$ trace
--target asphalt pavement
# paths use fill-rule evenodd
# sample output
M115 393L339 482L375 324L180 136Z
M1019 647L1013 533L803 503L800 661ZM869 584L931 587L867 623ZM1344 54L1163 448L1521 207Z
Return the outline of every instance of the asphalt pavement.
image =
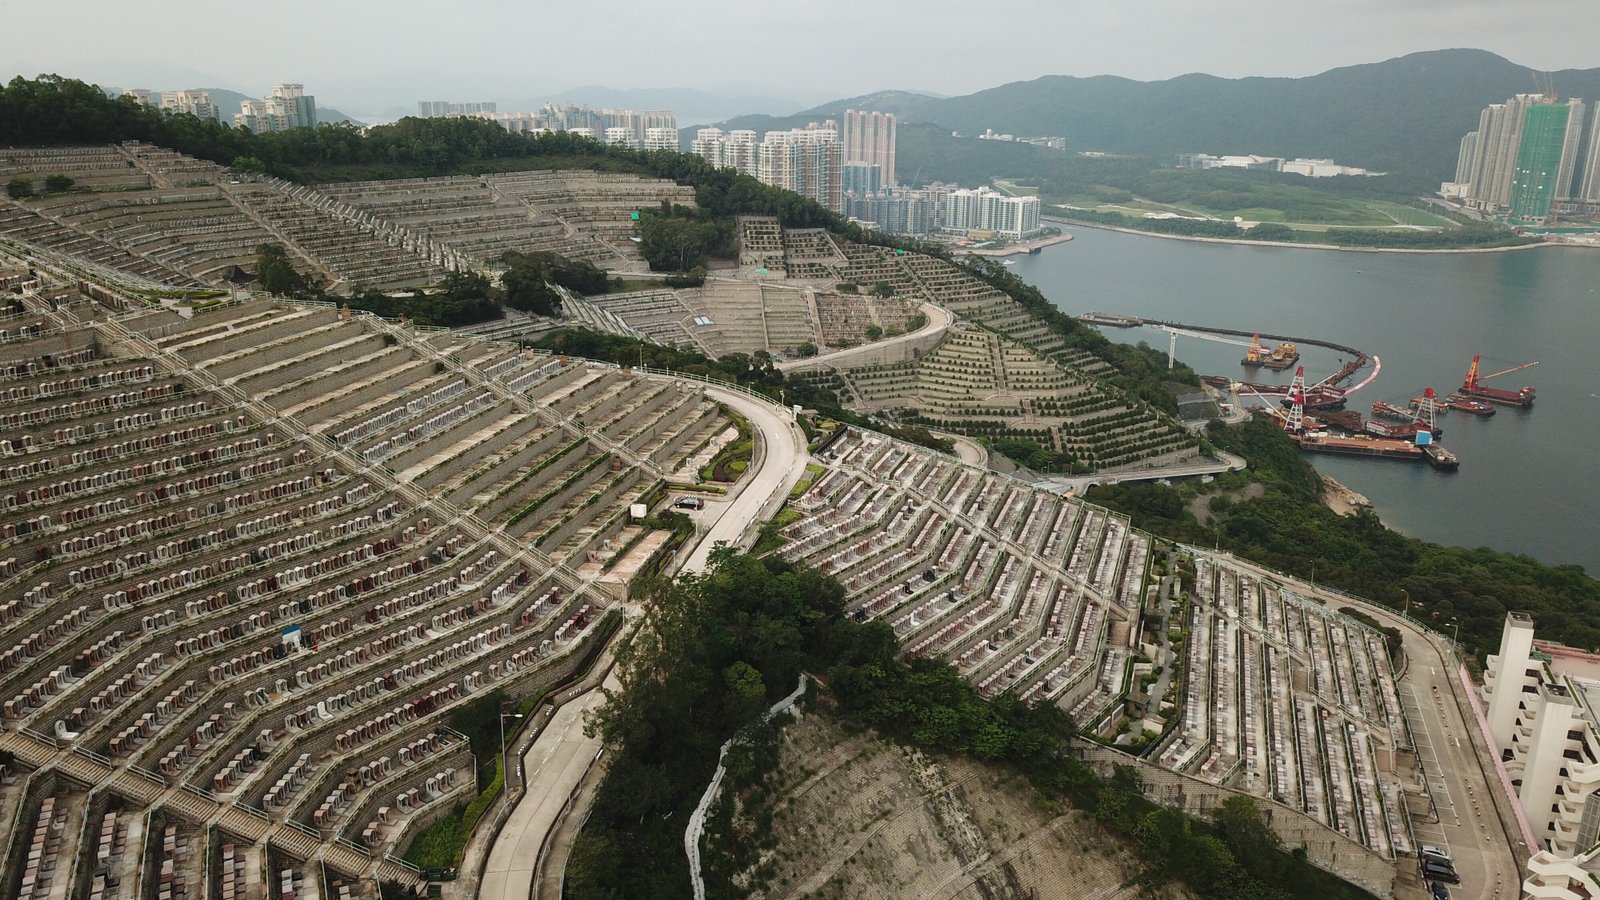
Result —
M742 547L753 537L759 524L773 516L804 473L808 458L806 437L787 410L737 391L710 386L707 393L745 418L758 435L760 444L754 463L728 503L708 502L702 513L715 513L715 517L684 565L683 571L698 573L704 569L710 553L719 542Z
M534 742L526 750L511 777L525 778L527 787L491 845L481 878L474 884L470 873L454 885L453 895L500 900L530 900L539 855L590 767L597 761L602 745L599 739L583 735L583 717L604 702L601 691L592 689L569 696ZM747 419L759 438L753 463L729 500L710 501L695 517L706 526L681 570L700 573L718 542L742 547L753 538L759 524L772 516L804 473L808 457L806 438L788 410L737 391L710 386L706 393ZM621 687L613 675L608 675L603 687L614 690Z
M605 697L597 690L592 690L559 707L538 739L527 750L510 777L525 778L528 788L502 827L492 847L476 895L495 900L529 900L536 864L541 846L576 788L602 749L600 738L584 736L584 716L601 705ZM621 688L614 676L607 679L604 687L614 690Z

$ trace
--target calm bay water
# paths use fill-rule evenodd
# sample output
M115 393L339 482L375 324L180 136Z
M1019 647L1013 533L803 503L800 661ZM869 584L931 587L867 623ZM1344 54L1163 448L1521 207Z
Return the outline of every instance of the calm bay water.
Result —
M1566 248L1478 254L1391 254L1287 249L1170 240L1075 227L1073 241L1018 260L1011 268L1069 313L1104 311L1193 324L1316 338L1363 349L1383 361L1378 380L1351 396L1349 407L1366 415L1375 399L1403 405L1430 385L1442 396L1460 386L1473 354L1482 353L1484 374L1537 360L1540 365L1491 381L1497 387L1537 386L1538 402L1528 411L1504 407L1487 419L1452 411L1441 419L1442 443L1462 459L1459 473L1441 473L1420 464L1313 456L1315 467L1369 497L1384 523L1404 533L1435 542L1525 553L1548 563L1576 563L1600 577L1600 476L1600 249ZM1292 374L1240 367L1244 348L1180 335L1176 356L1203 373L1286 383ZM1300 347L1310 381L1326 377L1344 360L1334 350ZM1156 329L1104 329L1112 339L1166 348L1168 335Z

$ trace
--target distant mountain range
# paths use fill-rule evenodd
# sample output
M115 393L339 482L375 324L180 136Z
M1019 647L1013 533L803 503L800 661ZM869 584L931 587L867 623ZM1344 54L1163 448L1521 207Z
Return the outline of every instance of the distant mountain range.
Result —
M787 117L747 116L725 121L721 127L763 130L794 127L815 119L841 116L846 108L876 109L897 114L903 122L931 122L947 130L973 135L986 129L1023 136L1063 135L1070 149L1160 157L1186 152L1332 158L1344 164L1444 180L1453 177L1460 138L1476 126L1480 109L1515 94L1542 90L1545 76L1484 50L1454 49L1416 53L1378 63L1345 67L1302 78L1221 78L1197 73L1152 83L1111 76L1053 76L1008 84L961 97L939 98L908 92L883 92L834 101ZM1558 96L1600 101L1600 68L1549 73Z

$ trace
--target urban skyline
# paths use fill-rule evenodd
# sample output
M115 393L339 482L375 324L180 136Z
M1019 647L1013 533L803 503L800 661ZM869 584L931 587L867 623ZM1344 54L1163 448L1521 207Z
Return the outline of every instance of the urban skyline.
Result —
M1600 130L1586 120L1587 105L1581 97L1560 101L1550 94L1519 94L1481 110L1478 128L1461 137L1454 181L1441 184L1440 195L1461 201L1467 208L1520 225L1545 225L1564 213L1590 212L1600 195Z
M293 128L314 127L320 122L314 96L306 93L302 83L274 83L263 99L245 98L240 101L240 111L226 114L207 89L167 89L158 91L142 88L130 88L122 91L122 95L145 105L158 105L163 110L219 121L227 121L236 128L247 128L258 133L284 131Z

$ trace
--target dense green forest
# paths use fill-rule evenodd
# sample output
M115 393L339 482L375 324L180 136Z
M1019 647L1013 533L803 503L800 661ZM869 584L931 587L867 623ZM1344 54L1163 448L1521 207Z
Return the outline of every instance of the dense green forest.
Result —
M1579 565L1549 566L1523 555L1438 545L1400 535L1385 527L1369 510L1350 517L1336 515L1321 503L1321 479L1294 444L1268 421L1254 417L1241 425L1211 425L1207 437L1217 446L1243 455L1251 464L1246 472L1226 474L1207 486L1134 483L1094 488L1086 499L1131 515L1134 525L1166 538L1204 546L1216 545L1264 565L1400 609L1410 597L1412 614L1448 635L1456 621L1467 654L1480 658L1497 647L1506 611L1523 609L1535 616L1540 636L1590 650L1600 649L1600 582L1586 575ZM1244 500L1238 490L1251 480L1265 485L1264 494ZM1208 520L1202 525L1189 505L1197 499Z
M906 663L887 623L854 623L844 615L844 590L834 579L778 559L759 559L722 550L715 554L709 574L655 583L646 590L646 619L615 651L622 690L609 696L595 726L608 746L610 763L588 822L574 844L564 887L571 898L678 898L689 895L683 835L690 813L711 778L722 741L742 733L770 746L772 731L757 726L767 705L793 690L801 671L826 677L822 687L847 723L934 754L965 754L1008 768L1031 784L1039 802L1055 809L1073 806L1091 812L1116 838L1138 845L1148 885L1180 880L1201 898L1354 898L1367 896L1283 850L1252 801L1232 802L1209 822L1149 803L1128 771L1106 782L1066 750L1076 731L1065 713L1050 704L1030 708L1009 696L986 702L950 665L929 659ZM774 757L768 752L749 755L725 785L729 791L760 781ZM714 849L707 893L716 898L739 896L717 861L725 843L707 841ZM731 848L745 857L771 847Z

